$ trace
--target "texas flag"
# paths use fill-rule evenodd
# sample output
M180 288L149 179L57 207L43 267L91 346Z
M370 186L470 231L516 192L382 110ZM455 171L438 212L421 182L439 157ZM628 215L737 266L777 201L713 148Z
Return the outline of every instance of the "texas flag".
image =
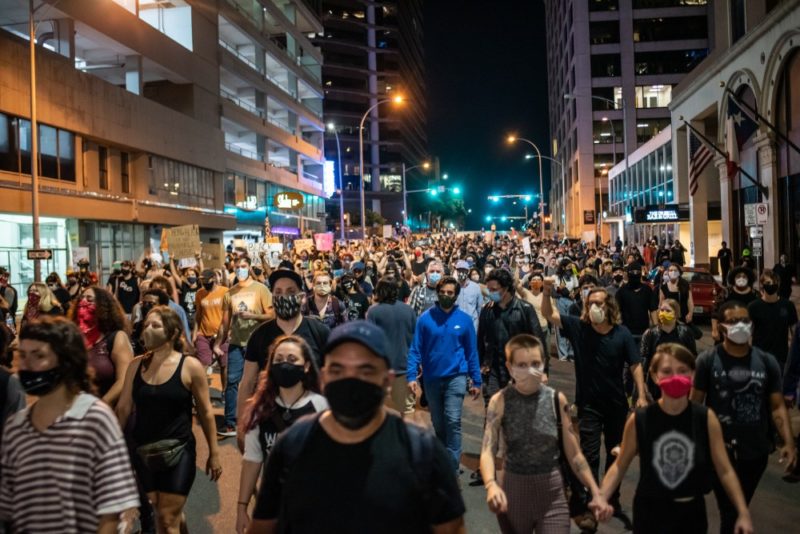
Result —
M758 129L758 124L748 115L742 110L732 95L728 95L727 104L726 137L726 147L728 155L726 163L728 177L731 181L740 169L740 160L739 153L742 147Z

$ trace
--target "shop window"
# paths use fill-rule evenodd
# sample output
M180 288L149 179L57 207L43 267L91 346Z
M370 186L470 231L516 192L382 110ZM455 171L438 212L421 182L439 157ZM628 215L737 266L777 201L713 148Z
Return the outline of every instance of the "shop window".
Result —
M121 184L121 188L123 193L130 193L130 179L129 168L130 164L129 159L129 153L125 152L120 152L120 164Z
M99 145L98 150L98 170L99 188L103 190L109 190L108 169L108 148Z

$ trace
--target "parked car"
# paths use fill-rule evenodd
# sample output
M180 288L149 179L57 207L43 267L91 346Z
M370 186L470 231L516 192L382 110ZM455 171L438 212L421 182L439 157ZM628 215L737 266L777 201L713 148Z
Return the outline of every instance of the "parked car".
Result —
M715 308L715 304L723 294L723 288L708 270L704 269L686 267L683 270L682 278L689 283L692 294L694 305L693 315L697 318L710 318Z

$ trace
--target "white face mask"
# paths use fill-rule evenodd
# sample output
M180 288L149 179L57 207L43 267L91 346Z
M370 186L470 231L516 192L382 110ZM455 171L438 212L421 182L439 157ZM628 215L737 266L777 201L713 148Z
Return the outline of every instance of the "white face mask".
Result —
M528 388L535 388L539 386L543 378L543 365L540 367L528 367L526 370L512 365L511 372L511 376L518 385Z
M723 325L726 331L727 338L732 342L738 345L743 345L749 342L752 334L752 324L739 321L733 325Z
M735 283L736 287L740 288L744 288L748 286L748 279L745 277L738 277L735 279Z
M593 324L600 324L605 321L606 315L604 308L593 303L589 311L589 318Z
M678 279L680 277L680 273L677 271L669 271L669 276L670 280L674 281Z

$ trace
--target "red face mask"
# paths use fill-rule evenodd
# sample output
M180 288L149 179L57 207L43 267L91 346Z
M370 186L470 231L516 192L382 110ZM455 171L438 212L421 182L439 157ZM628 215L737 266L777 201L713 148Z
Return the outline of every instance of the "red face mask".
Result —
M96 304L85 300L81 300L78 305L77 316L80 328L84 333L96 326Z
M415 257L420 257L422 254L422 252L418 250L414 250L416 251L414 253Z
M661 379L658 384L664 394L672 398L682 398L688 395L692 387L692 379L690 376L682 375L673 375L673 376Z

